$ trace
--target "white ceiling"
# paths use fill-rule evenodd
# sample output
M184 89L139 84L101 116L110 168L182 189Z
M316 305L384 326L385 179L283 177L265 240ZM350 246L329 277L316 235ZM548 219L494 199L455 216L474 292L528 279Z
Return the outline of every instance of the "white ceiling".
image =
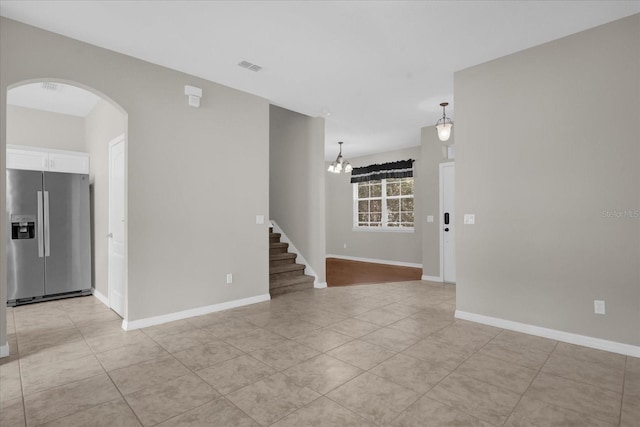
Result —
M346 158L420 144L420 127L435 124L441 113L439 102L453 100L453 72L639 12L640 1L252 1L29 1L0 0L0 15L261 96L277 105L312 116L326 116L326 159L335 159L338 141L343 140ZM237 66L242 59L265 67L258 74ZM452 105L447 111L456 120Z
M24 85L13 88L8 91L7 98L7 104L11 105L36 109L81 117L86 117L93 109L100 98L93 93L75 86L59 83L45 82L49 89L43 87L43 82L38 82Z

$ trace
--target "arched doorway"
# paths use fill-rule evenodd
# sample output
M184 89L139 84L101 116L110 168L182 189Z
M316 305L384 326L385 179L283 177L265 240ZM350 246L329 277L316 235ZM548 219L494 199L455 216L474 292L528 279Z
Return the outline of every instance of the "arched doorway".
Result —
M91 211L91 287L96 299L113 308L126 322L127 314L126 254L127 242L126 222L127 213L126 192L127 114L117 103L99 91L76 82L53 79L30 79L9 86L7 92L7 149L40 149L58 153L66 151L89 154L89 168ZM109 143L118 137L122 143L119 169L122 174L122 191L117 193L121 199L117 203L122 212L120 219L122 230L119 234L121 240L120 265L114 269L110 257L111 238L110 207L114 204L110 197L110 173L112 169L109 157ZM120 284L119 297L112 298L111 285L114 281Z

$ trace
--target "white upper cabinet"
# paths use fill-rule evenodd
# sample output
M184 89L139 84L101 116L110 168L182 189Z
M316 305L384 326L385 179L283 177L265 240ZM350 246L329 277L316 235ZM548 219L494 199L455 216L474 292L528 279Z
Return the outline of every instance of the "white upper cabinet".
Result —
M6 168L32 170L39 170L41 171L48 170L48 153L41 151L8 148L7 149Z
M89 154L80 152L57 150L35 147L8 145L7 152L6 167L13 169L33 170L59 172L76 173L89 174Z
M69 152L49 152L49 171L58 172L80 173L85 174L89 174L89 156L87 153Z

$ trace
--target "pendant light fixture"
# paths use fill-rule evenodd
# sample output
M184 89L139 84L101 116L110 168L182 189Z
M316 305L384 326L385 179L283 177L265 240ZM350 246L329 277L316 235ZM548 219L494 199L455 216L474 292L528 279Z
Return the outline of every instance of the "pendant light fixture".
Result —
M445 111L445 107L448 106L448 102L444 102L439 104L443 109L443 118L439 119L436 125L437 130L439 139L444 142L449 140L453 123L451 119L446 116Z
M342 146L343 142L338 142L340 149L339 153L335 161L331 163L328 169L328 172L337 173L349 173L352 171L352 167L348 161L343 158L342 153Z

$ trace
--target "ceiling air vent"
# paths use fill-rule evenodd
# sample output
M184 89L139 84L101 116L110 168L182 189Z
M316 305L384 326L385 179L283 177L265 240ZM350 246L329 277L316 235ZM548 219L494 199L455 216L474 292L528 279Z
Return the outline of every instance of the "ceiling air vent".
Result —
M58 91L61 89L61 85L57 83L51 82L42 82L42 89L52 91Z
M252 71L257 72L261 71L264 68L260 66L244 60L240 62L237 65L243 68L245 68Z

